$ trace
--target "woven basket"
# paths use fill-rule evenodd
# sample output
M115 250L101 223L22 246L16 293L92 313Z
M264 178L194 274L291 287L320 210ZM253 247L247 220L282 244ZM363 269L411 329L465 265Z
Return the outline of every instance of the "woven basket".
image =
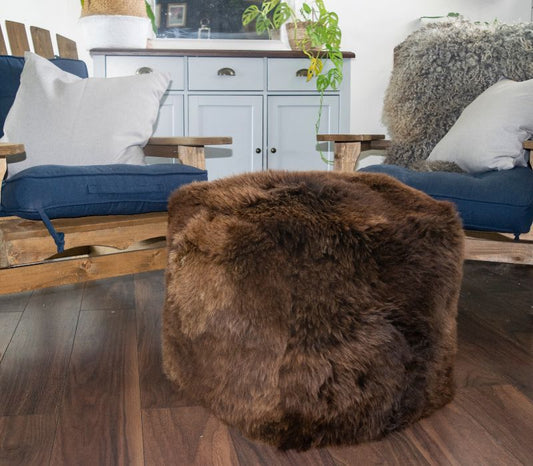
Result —
M292 50L312 50L311 46L311 42L306 36L306 27L310 22L297 21L296 24L293 22L288 22L286 25L287 34L290 46Z
M84 4L82 9L81 16L102 15L120 15L129 16L146 17L146 11L145 0L84 0Z

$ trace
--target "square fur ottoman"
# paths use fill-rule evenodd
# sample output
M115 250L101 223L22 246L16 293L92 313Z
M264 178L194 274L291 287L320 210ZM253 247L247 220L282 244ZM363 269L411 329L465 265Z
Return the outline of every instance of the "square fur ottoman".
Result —
M456 348L456 316L463 261L463 230L451 204L435 200L384 175L367 173L271 172L249 174L184 186L173 194L169 208L167 288L163 322L163 361L165 374L183 392L250 437L285 449L356 443L379 438L427 415L452 400L454 389L453 371Z

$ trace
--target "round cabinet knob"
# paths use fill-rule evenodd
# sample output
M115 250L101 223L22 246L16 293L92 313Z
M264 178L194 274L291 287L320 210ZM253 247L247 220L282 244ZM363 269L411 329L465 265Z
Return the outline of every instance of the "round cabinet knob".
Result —
M139 75L144 74L148 74L153 72L153 69L150 67L142 66L144 67L141 67L136 70L136 74Z
M277 149L275 148L271 148L270 152L273 154L275 154L277 151Z
M257 154L261 153L261 149L260 148L256 148L255 151Z

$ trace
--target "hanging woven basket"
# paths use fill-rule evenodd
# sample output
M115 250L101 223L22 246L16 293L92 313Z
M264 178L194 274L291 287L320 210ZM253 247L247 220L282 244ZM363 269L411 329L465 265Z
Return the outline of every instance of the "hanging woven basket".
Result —
M81 14L82 17L96 15L121 15L128 16L147 17L146 11L145 0L84 0L84 2Z

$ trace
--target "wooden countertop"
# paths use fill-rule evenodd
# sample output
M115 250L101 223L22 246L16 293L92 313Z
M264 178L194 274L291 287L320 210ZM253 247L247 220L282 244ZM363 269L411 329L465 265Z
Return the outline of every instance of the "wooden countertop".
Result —
M115 55L144 56L148 55L155 56L178 56L201 57L207 56L210 57L251 57L284 58L307 58L306 55L299 51L287 50L238 50L234 49L230 50L204 49L171 49L163 48L159 49L153 48L134 49L128 48L119 48L115 49L94 49L90 50L90 55ZM346 51L342 51L344 58L355 58L355 53Z

